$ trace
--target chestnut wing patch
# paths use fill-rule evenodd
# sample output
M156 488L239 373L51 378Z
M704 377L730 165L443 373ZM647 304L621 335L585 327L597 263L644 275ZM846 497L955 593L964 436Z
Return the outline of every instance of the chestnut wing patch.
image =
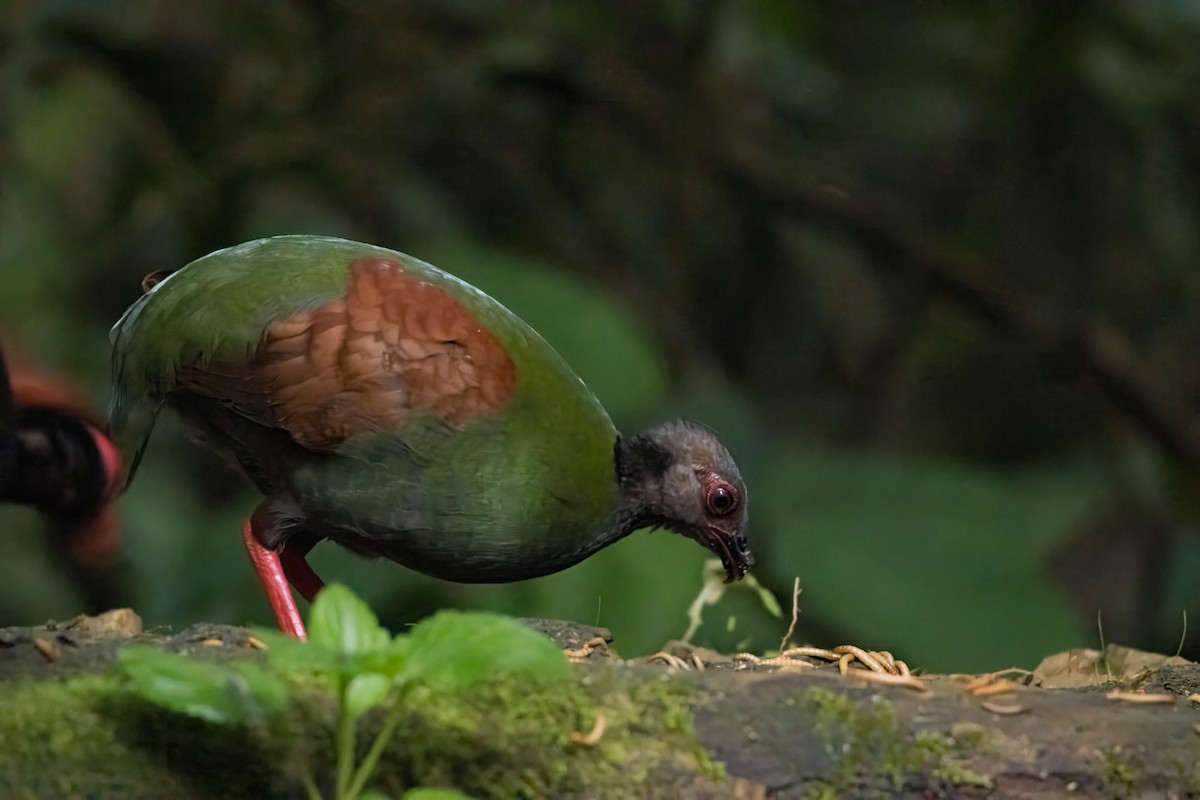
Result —
M251 362L239 368L241 389L234 389L229 365L212 365L180 375L182 388L224 400L245 417L286 430L301 446L327 452L357 434L401 428L411 413L430 409L452 426L499 410L516 387L516 367L501 343L475 319L474 314L447 291L409 274L395 260L363 257L350 263L346 296L314 309L278 319L269 325Z

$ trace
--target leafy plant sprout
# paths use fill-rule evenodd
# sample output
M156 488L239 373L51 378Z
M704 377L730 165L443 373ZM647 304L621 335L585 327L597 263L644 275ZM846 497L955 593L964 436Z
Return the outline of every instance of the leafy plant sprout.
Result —
M288 674L313 673L329 685L337 704L334 759L336 766L332 800L382 800L383 796L366 789L403 716L406 696L419 686L458 690L500 673L562 678L569 672L565 657L548 639L510 618L490 613L443 611L413 626L408 633L392 636L365 603L344 586L332 583L319 594L310 610L308 643L271 631L255 631L268 645L266 665L246 661L228 664L211 663L142 646L130 647L118 652L117 664L136 694L167 709L223 725L246 725L283 712L288 704ZM356 753L356 729L361 716L375 707L385 710L384 722L364 754ZM404 800L452 800L466 797L456 791L429 788L408 790ZM325 800L310 767L304 762L300 776L309 800Z

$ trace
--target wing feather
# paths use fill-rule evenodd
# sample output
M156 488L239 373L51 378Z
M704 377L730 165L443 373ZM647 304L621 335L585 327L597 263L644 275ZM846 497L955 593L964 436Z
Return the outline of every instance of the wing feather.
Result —
M452 293L406 272L398 260L365 256L350 263L346 295L321 306L290 314L269 323L252 358L242 363L214 362L181 368L177 374L178 390L218 400L254 422L286 430L298 444L315 451L335 451L349 438L383 430L401 431L412 413L429 409L452 427L502 409L516 388L516 367L504 347Z

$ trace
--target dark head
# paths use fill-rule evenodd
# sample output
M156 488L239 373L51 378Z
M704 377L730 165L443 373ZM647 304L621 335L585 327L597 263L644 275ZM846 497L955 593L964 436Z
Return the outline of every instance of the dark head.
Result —
M615 448L615 466L622 504L632 526L664 527L694 539L716 554L725 568L728 582L742 578L754 563L745 532L747 521L747 492L736 465L726 449L709 429L689 422L677 421L660 426L631 438L618 438Z

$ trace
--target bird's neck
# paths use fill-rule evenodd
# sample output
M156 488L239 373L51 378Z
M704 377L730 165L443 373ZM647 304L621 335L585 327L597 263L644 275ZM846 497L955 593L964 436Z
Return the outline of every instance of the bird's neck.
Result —
M629 498L623 496L604 521L586 540L583 544L566 558L571 564L578 563L602 549L624 538L635 531L655 524L654 518L646 512L645 506L639 502L631 502Z
M627 499L619 505L614 515L614 536L613 541L624 537L640 529L660 525L661 521L647 510L642 502Z

